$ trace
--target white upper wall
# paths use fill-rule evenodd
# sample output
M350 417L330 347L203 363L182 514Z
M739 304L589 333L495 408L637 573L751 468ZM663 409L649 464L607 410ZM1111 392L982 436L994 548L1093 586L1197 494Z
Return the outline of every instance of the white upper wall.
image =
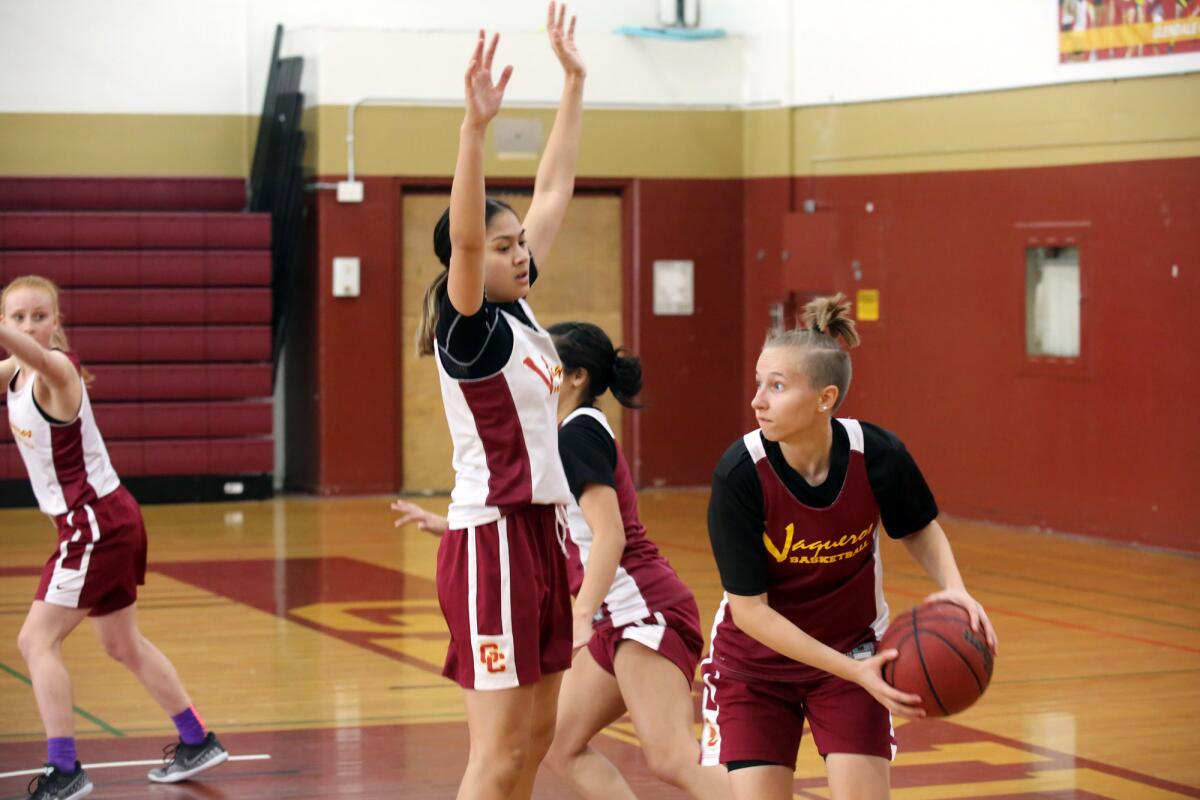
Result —
M795 4L793 67L794 88L791 105L812 105L964 93L1104 79L1143 77L1200 70L1200 53L1061 64L1058 60L1058 0L1000 0L994 3L968 0L922 0L913 3L890 0L858 0L850 11L850 4L802 1Z
M461 74L478 25L503 32L500 59L516 66L509 101L516 104L550 104L558 97L559 75L541 32L545 11L543 0L53 0L0 0L0 112L246 114L259 110L274 27L280 21L286 27L285 53L305 55L307 104L345 104L366 96L392 97L415 103L459 103ZM655 24L659 0L580 0L570 6L582 16L578 39L590 71L588 103L621 106L747 106L840 103L1196 71L1200 70L1200 53L1060 65L1057 60L1056 0L1006 0L990 3L944 0L898 3L893 0L861 0L853 4L811 0L700 0L703 27L724 27L732 36L716 41L666 42L613 35L617 26Z

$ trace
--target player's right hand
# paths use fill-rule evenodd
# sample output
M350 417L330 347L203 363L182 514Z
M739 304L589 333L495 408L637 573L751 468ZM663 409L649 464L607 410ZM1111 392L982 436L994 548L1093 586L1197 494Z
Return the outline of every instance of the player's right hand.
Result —
M903 692L889 685L882 677L882 669L886 663L895 659L899 654L899 650L889 649L863 660L855 662L858 667L856 682L893 714L908 719L919 719L926 716L920 696Z
M485 52L486 33L480 29L473 56L465 75L466 124L482 129L498 114L503 98L504 92L512 72L512 67L508 66L503 70L498 81L493 83L491 69L500 34L495 34Z

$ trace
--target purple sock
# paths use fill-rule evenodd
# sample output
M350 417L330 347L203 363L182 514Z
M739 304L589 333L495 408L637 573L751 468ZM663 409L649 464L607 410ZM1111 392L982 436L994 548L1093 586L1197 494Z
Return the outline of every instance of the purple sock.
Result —
M57 767L61 772L74 773L77 759L76 746L74 737L48 738L48 762Z
M171 718L178 731L181 741L187 745L198 745L204 742L207 734L203 722L192 705Z

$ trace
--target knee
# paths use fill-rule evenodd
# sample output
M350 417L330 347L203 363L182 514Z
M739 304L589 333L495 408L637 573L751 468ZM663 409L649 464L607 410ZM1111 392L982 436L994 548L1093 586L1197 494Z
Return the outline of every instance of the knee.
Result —
M46 648L47 644L44 636L39 635L36 631L26 628L22 628L17 637L17 643L18 649L27 665L35 656Z
M140 661L141 653L141 638L105 637L102 642L105 653L112 659L128 667L134 666Z
M486 778L488 783L494 786L503 795L508 795L516 786L521 776L529 750L525 745L507 744L490 748L486 751L472 752L471 759L476 761L476 767Z
M676 749L664 744L647 744L643 743L643 751L649 769L656 779L666 783L678 786L683 784L685 773L696 761L697 753L679 753Z
M580 746L560 736L552 739L544 757L543 762L551 771L560 776L569 775L571 765L579 756L587 745Z

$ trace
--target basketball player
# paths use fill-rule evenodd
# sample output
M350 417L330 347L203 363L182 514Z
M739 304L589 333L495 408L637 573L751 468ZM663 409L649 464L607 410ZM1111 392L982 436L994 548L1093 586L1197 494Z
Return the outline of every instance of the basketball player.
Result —
M735 798L792 798L793 771L805 718L826 767L833 798L886 798L889 791L889 763L896 749L889 712L913 719L922 716L919 696L898 692L882 680L881 666L898 655L895 650L874 654L875 643L887 626L877 534L880 517L889 535L900 540L941 589L925 599L952 601L968 610L972 625L994 649L996 636L983 608L966 592L931 493L912 458L895 435L868 423L832 417L850 387L851 359L836 339L854 347L859 340L842 296L816 299L805 306L806 329L769 334L757 363L752 406L760 427L729 447L715 471L708 515L710 537L726 595L715 617L711 649L701 668L705 684L703 764L726 764Z
M537 173L531 206L523 222L506 203L485 197L483 165L486 128L500 109L511 66L493 83L492 66L499 36L487 43L481 30L465 79L466 106L449 206L434 229L434 249L445 269L427 290L418 341L424 354L434 354L453 446L455 481L448 517L450 528L440 542L437 570L438 597L452 637L443 672L464 688L471 750L458 793L459 798L529 798L538 766L553 738L558 691L571 657L571 616L569 586L559 518L571 495L557 452L556 404L563 374L549 334L539 326L525 298L546 262L572 196L582 120L582 96L586 70L574 43L575 18L564 30L565 10L549 4L547 25L551 46L566 75L560 105Z
M586 322L566 322L549 327L563 368L563 385L558 398L558 446L573 499L568 508L571 591L576 595L573 616L573 649L577 652L562 685L555 736L546 762L583 797L607 800L635 797L615 766L589 745L594 736L629 710L651 770L659 779L685 790L694 798L730 798L727 774L721 766L701 766L693 729L691 687L703 644L696 599L647 536L638 515L637 500L629 468L605 415L593 403L607 390L624 406L633 408L642 384L640 360L615 349L602 329ZM445 519L402 500L391 507L403 514L397 525L416 522L421 529L439 533L446 529Z
M114 471L93 416L86 385L90 377L70 350L61 327L57 286L38 275L14 279L0 294L0 348L11 355L0 363L0 379L6 387L9 422L41 510L53 518L58 530L58 547L46 563L35 598L18 637L18 646L29 670L33 689L48 739L48 757L43 774L30 783L30 796L39 800L73 800L89 795L93 786L76 757L71 683L61 653L62 642L90 614L98 637L108 654L129 669L173 720L181 740L166 749L166 764L149 772L151 782L169 783L187 779L225 761L229 756L213 733L206 730L171 662L139 632L136 620L137 586L144 582L147 544L141 511Z

